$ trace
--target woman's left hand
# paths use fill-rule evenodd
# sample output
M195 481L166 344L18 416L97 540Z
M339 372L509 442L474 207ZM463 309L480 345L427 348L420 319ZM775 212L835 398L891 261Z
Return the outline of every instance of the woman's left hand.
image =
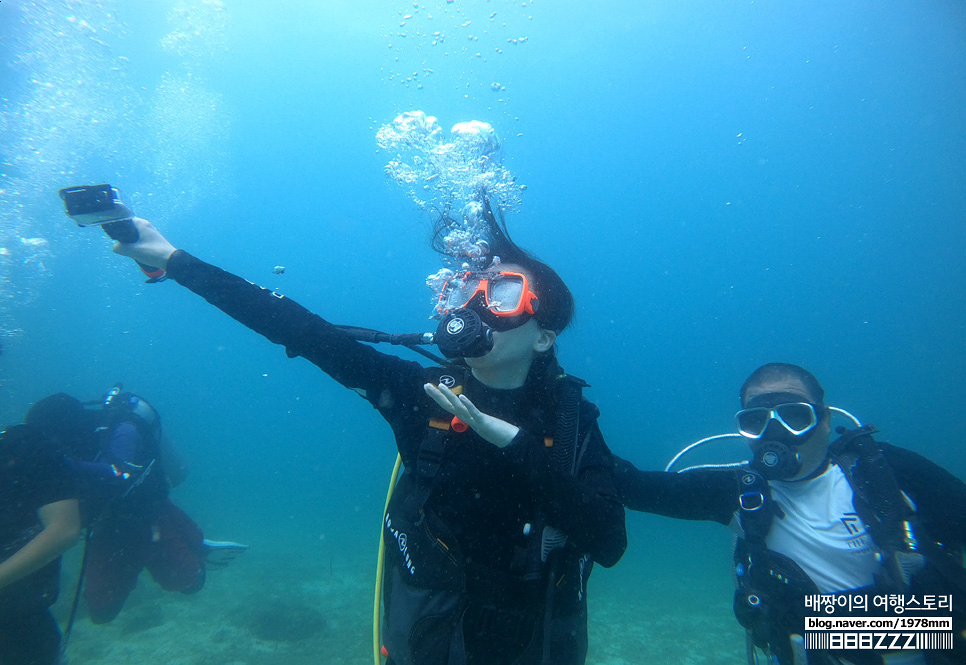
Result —
M488 442L502 448L508 445L519 432L519 428L508 422L480 412L465 395L457 395L447 387L442 385L436 386L427 382L424 386L425 392L440 406L473 429L479 436Z

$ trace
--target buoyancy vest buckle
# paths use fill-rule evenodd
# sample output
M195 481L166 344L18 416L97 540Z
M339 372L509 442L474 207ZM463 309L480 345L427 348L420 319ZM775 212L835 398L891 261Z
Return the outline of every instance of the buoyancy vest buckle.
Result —
M744 511L751 512L761 510L765 504L765 495L761 492L745 492L740 494L738 500L740 508Z

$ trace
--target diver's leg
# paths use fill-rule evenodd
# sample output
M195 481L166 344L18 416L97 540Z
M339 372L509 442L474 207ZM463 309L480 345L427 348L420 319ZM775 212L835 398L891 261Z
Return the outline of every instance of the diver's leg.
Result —
M89 545L88 561L86 570L84 595L88 602L91 620L98 624L109 622L117 616L131 591L135 588L139 574L143 567L147 545L150 540L150 526L130 520L105 520L95 526Z
M154 580L165 590L186 593L193 593L199 591L205 583L205 551L202 531L185 512L167 500L160 511L155 524L157 538L151 543L145 563Z

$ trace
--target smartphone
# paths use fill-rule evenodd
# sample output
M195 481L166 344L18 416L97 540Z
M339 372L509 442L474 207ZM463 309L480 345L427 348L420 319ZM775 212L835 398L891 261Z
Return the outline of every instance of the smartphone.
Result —
M69 187L59 190L59 195L64 203L67 215L81 227L100 225L110 237L121 242L132 243L138 241L139 235L132 221L133 211L121 201L119 191L107 184Z

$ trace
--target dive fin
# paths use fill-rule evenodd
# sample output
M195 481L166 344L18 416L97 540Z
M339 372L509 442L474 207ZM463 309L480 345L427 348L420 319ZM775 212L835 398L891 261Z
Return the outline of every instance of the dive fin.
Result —
M203 542L203 547L206 563L209 568L216 569L224 568L240 554L249 549L248 545L241 544L229 541L216 541L205 539Z

